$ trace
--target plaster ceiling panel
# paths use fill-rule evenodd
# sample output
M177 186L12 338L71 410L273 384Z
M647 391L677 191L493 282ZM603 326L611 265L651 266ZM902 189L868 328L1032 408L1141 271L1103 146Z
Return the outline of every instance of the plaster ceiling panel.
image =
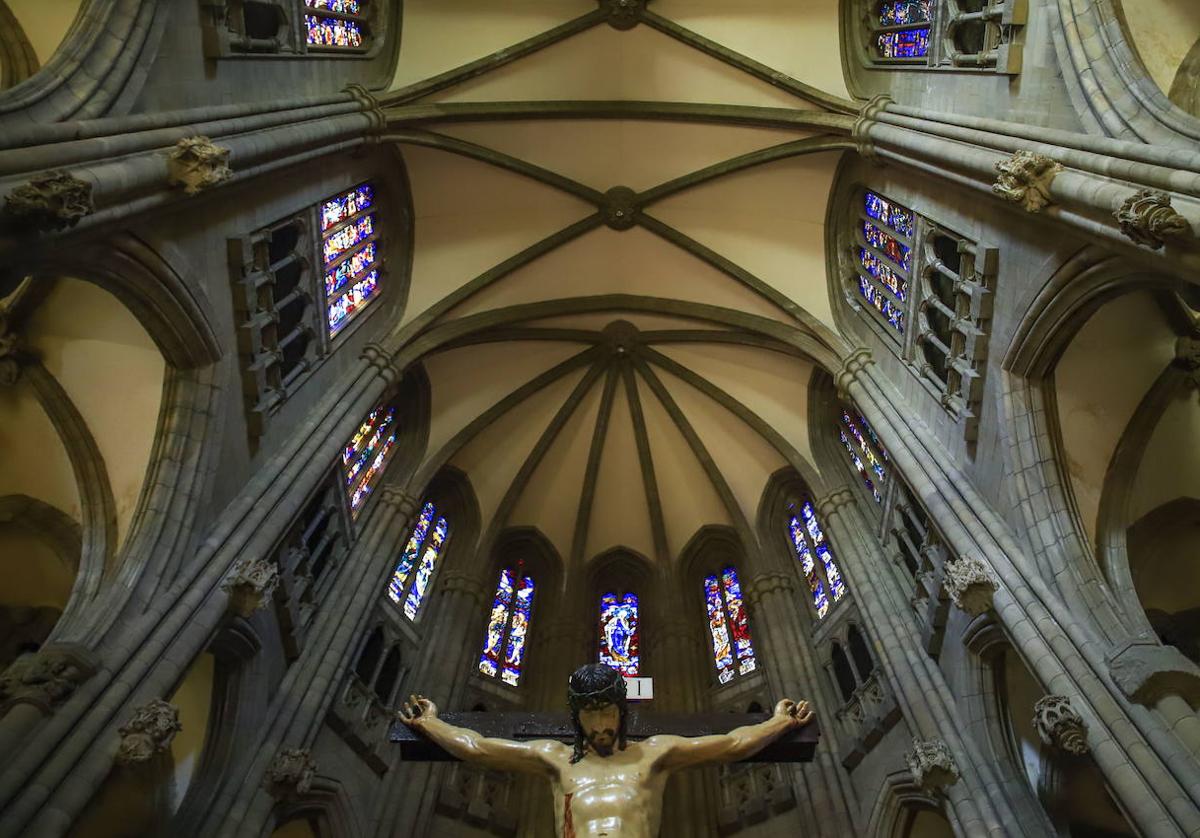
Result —
M470 422L508 394L551 367L587 348L578 344L531 341L521 341L469 346L433 355L424 362L431 385L432 403L428 452L432 454Z
M501 499L543 430L548 419L567 396L584 373L581 369L549 385L500 417L460 450L450 462L467 474L477 497L484 531L489 526Z
M53 506L77 521L82 520L80 495L68 454L49 417L39 402L30 382L18 380L16 386L0 387L0 496L23 494Z
M117 298L92 283L68 278L60 279L32 315L25 330L26 339L85 420L104 461L116 509L118 547L123 542L139 502L157 433L166 363L153 340L131 312Z
M597 480L584 557L591 558L615 546L624 546L653 559L655 552L650 519L625 385L618 379Z
M1094 539L1101 491L1106 473L1117 444L1136 408L1157 377L1174 358L1175 334L1150 293L1135 293L1117 299L1100 308L1081 328L1056 365L1054 377L1066 467L1086 533Z
M589 329L599 331L616 319L630 321L641 331L662 330L685 330L706 329L716 331L729 331L715 326L709 322L687 318L637 312L615 314L606 312L566 315L530 321L528 325L549 328Z
M747 288L678 247L641 228L619 231L599 228L563 245L470 298L450 312L454 318L507 306L544 300L618 293L683 300L721 306L790 323L785 313Z
M651 8L656 13L822 91L849 98L842 69L839 17L839 0L738 0L735 4L724 0L655 0Z
M448 294L490 268L554 232L594 212L592 206L529 179L477 162L440 151L408 147L404 152L413 190L415 241L411 283L404 322L409 321Z
M393 90L447 71L527 39L595 9L595 3L588 0L506 0L502 4L492 0L406 0L403 4L403 26L401 52L397 69L392 85Z
M1179 498L1200 498L1200 407L1193 389L1185 386L1168 405L1160 417L1146 449L1136 477L1128 519L1134 521L1163 504Z
M600 377L595 381L538 465L514 507L509 523L513 526L535 526L551 541L565 563L570 553L575 522L593 430L599 410L604 379ZM543 429L552 417L547 414L543 421Z
M423 101L454 102L569 100L631 100L724 103L758 106L795 108L805 105L802 101L648 27L640 26L622 32L603 24L431 97Z
M759 277L834 329L825 269L824 215L839 153L822 153L776 162L734 174L671 197L652 207L651 213Z
M813 367L808 361L781 353L742 346L719 344L674 344L655 347L665 355L703 376L713 384L744 404L777 431L812 464L813 460L808 431L808 389Z
M548 127L545 121L523 121L483 124L451 124L434 130L495 149L604 191L619 185L641 191L695 171L750 152L811 136L808 132L741 126L617 120L561 120ZM548 131L553 131L554 142L547 142Z
M729 485L747 521L753 522L763 488L771 474L788 464L784 457L753 429L734 414L687 383L662 370L655 369L661 380L692 423L694 428Z
M708 524L733 524L714 487L680 431L644 381L639 380L638 385L663 510L668 546L672 558L677 557L697 529Z

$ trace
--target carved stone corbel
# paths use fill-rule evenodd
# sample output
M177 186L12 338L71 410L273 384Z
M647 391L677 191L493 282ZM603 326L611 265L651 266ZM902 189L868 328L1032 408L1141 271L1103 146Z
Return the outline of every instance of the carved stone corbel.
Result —
M1200 708L1200 669L1174 646L1165 646L1151 640L1134 640L1117 647L1106 656L1110 675L1126 697L1139 704L1150 707L1167 695L1178 695L1195 708Z
M985 613L993 607L994 594L998 587L998 583L992 572L980 559L968 556L945 564L944 589L957 607L972 617Z
M248 618L257 610L266 606L279 583L279 570L274 562L267 559L251 559L247 558L239 561L221 587L229 594L229 610L243 618Z
M214 144L209 138L202 136L195 136L179 140L168 156L168 181L173 186L181 186L186 194L194 195L203 190L229 179L233 175L228 163L231 150Z
M1188 383L1194 388L1200 389L1200 336L1179 336L1176 345L1175 365L1188 372Z
M14 189L5 199L4 215L18 225L29 227L41 232L66 229L78 223L80 219L94 212L91 183L80 179L65 170L52 170L35 175L26 183Z
M1061 695L1047 695L1035 702L1033 721L1041 739L1047 745L1052 746L1074 755L1084 755L1090 751L1086 738L1087 727L1079 713L1071 706L1069 698Z
M72 695L76 688L95 672L95 668L84 650L63 646L44 648L38 652L20 657L0 674L0 715L17 704L31 704L47 715Z
M1063 167L1047 156L1028 151L1018 151L1008 159L995 163L998 178L992 187L992 191L1006 200L1019 204L1028 212L1037 213L1052 202L1050 191L1053 180Z
M278 799L304 795L309 791L317 770L317 764L308 749L282 749L266 771L264 783L269 792Z
M906 754L905 758L916 785L928 793L935 793L955 784L960 776L956 763L947 744L941 739L924 740L914 737L912 749Z
M177 707L161 699L155 699L136 710L130 720L118 729L121 739L115 758L116 764L128 766L145 763L156 755L167 750L175 736L182 728Z
M20 337L12 328L9 312L0 307L0 387L10 387L16 384L20 377L22 367L33 359L33 355L22 348L22 342Z
M1156 249L1164 247L1166 243L1190 238L1193 232L1187 220L1172 207L1170 195L1166 192L1148 189L1143 189L1126 199L1115 213L1121 232L1137 244Z

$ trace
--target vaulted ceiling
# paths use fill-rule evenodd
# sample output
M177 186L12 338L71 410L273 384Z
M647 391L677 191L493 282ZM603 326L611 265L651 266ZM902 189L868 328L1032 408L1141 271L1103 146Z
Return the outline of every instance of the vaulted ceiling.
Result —
M835 169L849 142L844 129L856 104L847 101L838 44L837 0L653 0L652 19L623 32L590 0L406 0L403 42L388 122L401 144L414 196L415 246L411 288L401 334L437 347L423 357L432 386L432 426L423 475L448 462L466 473L479 500L485 537L511 526L535 526L546 535L571 567L618 545L667 562L707 523L747 527L771 473L811 458L806 393L816 357L826 363L838 351L825 266L825 214ZM765 107L777 116L757 126L710 108L664 120L665 102ZM515 60L484 58L547 32L570 35ZM445 88L424 81L480 58L481 75ZM710 55L734 50L747 73ZM841 120L837 132L824 128L826 116Z

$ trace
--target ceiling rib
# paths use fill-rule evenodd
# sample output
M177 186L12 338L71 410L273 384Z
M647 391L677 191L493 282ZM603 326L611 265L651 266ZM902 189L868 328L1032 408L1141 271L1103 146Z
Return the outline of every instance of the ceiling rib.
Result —
M419 494L442 466L448 462L469 442L483 430L515 406L552 383L580 368L596 361L602 355L603 347L594 346L569 358L537 376L506 395L461 429L438 450L437 454L425 461L409 480L408 488Z
M643 21L654 29L751 76L806 101L836 112L847 113L858 113L858 106L855 102L838 97L820 90L718 43L649 10L643 10L641 14Z
M470 334L444 344L439 351L444 351L468 346L510 341L547 341L595 344L600 342L604 339L602 334L596 330L535 327L508 327L482 331Z
M485 537L480 543L486 551L490 551L503 527L507 525L512 512L541 461L604 369L603 363L596 363L587 372L560 407L539 438L508 487L498 506Z
M593 432L573 535L569 564L569 568L578 568L582 561L589 529L600 463L613 406L617 376L617 372L610 362L600 405Z
M756 543L749 525L729 485L705 446L684 414L660 380L640 354L635 354L634 359L637 370L680 431L717 492L730 518L742 539L746 550L752 550Z
M707 329L680 329L676 330L648 330L640 333L641 344L704 343L722 343L749 346L779 352L794 357L805 357L803 353L794 346L769 337L741 331L731 331Z
M649 512L656 558L660 562L670 561L670 554L666 534L665 521L653 461L646 424L634 373L629 363L623 363L621 371L625 386L646 499Z
M477 77L545 48L607 20L609 15L607 9L597 9L518 43L501 49L481 58L397 90L379 98L382 105L389 105L411 102Z

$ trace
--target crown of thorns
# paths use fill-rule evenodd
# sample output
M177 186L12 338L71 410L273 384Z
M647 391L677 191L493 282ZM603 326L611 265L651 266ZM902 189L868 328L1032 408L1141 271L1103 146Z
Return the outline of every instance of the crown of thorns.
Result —
M568 680L568 701L573 708L593 710L609 704L622 704L626 697L626 685L624 680L616 670L602 664L595 664L579 668Z

